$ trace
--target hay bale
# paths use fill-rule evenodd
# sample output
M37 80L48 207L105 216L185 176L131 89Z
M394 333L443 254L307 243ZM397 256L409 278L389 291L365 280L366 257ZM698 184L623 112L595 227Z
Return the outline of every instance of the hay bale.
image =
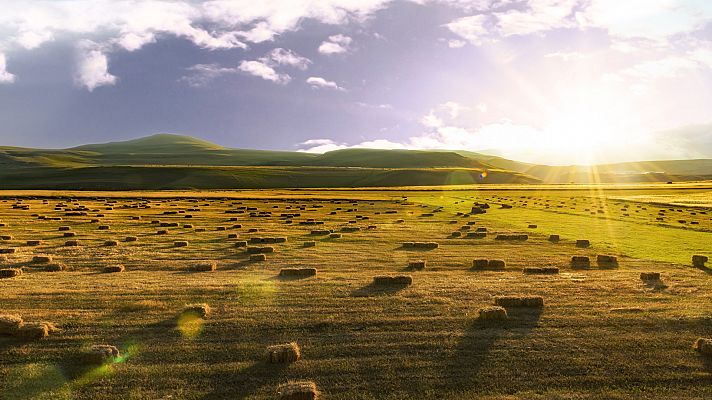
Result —
M193 229L193 225L191 224L184 224L183 227L185 229Z
M235 247L247 247L248 243L247 241L239 241L235 242Z
M526 274L558 274L559 272L559 268L557 267L527 267L523 268L523 273Z
M268 346L265 353L266 362L272 364L292 363L298 361L301 357L301 353L300 348L296 342L292 342L290 343Z
M571 267L574 268L589 268L590 266L590 260L588 256L573 256L571 259Z
M199 233L206 232L206 228L196 228L195 231L197 233Z
M303 247L314 247L316 246L316 242L314 241L307 241L303 243Z
M274 247L270 246L250 246L246 248L247 253L254 254L269 253L273 253L274 251Z
M27 246L37 246L41 244L41 241L39 240L27 240L26 242Z
M118 241L114 240L107 240L106 242L105 240L104 246L110 247L117 246L119 245Z
M10 235L0 235L0 240L9 241L13 239L14 238Z
M528 227L530 229L535 229L539 227L535 224L529 224Z
M212 272L216 270L217 269L217 265L215 261L207 261L209 262L205 262L199 263L191 267L192 270L196 272Z
M249 261L253 262L266 261L267 259L267 258L266 254L252 254L249 259Z
M373 283L378 286L383 285L412 285L412 277L408 275L399 275L397 276L377 276L373 278Z
M660 281L661 274L657 272L641 272L640 275L640 279L644 281Z
M157 233L159 235L163 235L168 234L168 231L166 230L158 230Z
M419 249L437 249L440 245L436 242L414 242L414 246L412 247Z
M34 255L31 261L32 264L44 264L51 263L52 261L52 257L47 255Z
M47 324L40 322L38 323L26 323L21 326L15 331L14 336L21 340L39 340L45 338L49 336L50 330Z
M82 352L82 360L85 364L100 365L112 363L118 359L121 355L117 347L110 345L93 345Z
M122 265L110 265L112 266L107 266L103 268L103 272L106 273L120 273L125 271L125 267Z
M238 238L238 234L236 233L230 233L232 234L228 234L227 238L230 239L234 239Z
M22 275L23 272L22 269L14 268L2 268L4 269L0 269L0 279L4 279L17 277Z
M98 230L109 230L110 228L110 226L106 225L100 225L99 227L98 225Z
M14 335L15 333L24 323L23 319L19 315L9 314L0 314L0 335Z
M188 241L175 241L174 243L174 247L188 247L189 243Z
M422 270L426 268L426 261L424 260L418 260L416 261L409 261L408 265L408 269L415 270Z
M279 400L318 400L320 396L320 392L318 391L315 383L310 381L292 381L279 385L277 389L277 393L279 397Z
M616 256L604 255L597 255L597 265L600 267L617 267L618 265L618 261Z
M692 263L694 267L705 267L705 265L708 261L709 260L707 256L701 255L693 255L692 258Z
M0 250L0 254L14 254L16 253L16 249L14 248L3 248L1 249Z
M314 236L321 235L328 235L332 232L329 230L313 230L309 233L312 235L316 235Z
M553 243L556 243L560 241L560 236L555 234L553 234L549 236L548 240Z
M63 237L75 237L76 235L76 233L72 232L64 232L63 235Z
M317 275L317 268L284 268L280 270L279 277L309 277Z
M342 238L342 234L340 233L330 233L329 236L329 238L333 239L337 239Z
M66 241L64 245L68 247L74 247L79 246L79 242L76 240L68 240L70 241Z
M580 240L576 240L576 247L582 248L586 248L590 247L590 241L585 239L578 239Z
M183 316L187 314L197 317L202 318L207 318L210 314L212 310L208 304L204 303L196 303L194 304L187 304L182 312Z
M125 238L125 242L137 242L138 240L138 238L134 236L128 236Z
M500 306L488 306L490 307L485 307L478 310L479 320L506 320L508 317L506 309Z
M712 356L712 338L698 338L693 345L693 349L699 353L706 356Z
M501 270L505 269L506 264L504 260L489 260L487 268L491 270Z
M65 265L60 263L52 263L54 264L49 264L45 265L44 270L44 271L49 272L59 272L64 271L67 269Z
M69 231L70 229L70 227L68 226L60 226L58 229L58 231Z
M544 303L542 296L496 296L495 299L495 304L502 307L509 308L514 308L518 307L527 308L532 308L543 307Z
M472 268L474 269L483 270L487 269L489 261L490 260L484 259L475 259L472 264Z

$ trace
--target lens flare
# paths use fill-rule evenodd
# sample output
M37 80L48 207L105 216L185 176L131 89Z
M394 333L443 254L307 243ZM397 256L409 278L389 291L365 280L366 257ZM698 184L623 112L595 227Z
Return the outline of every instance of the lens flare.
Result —
M56 399L60 400L72 398L71 390L64 376L58 367L50 364L34 363L18 366L10 371L0 386L9 394L11 393L19 399Z
M204 322L203 318L195 313L190 312L186 312L181 314L177 322L177 328L183 337L187 339L195 339L202 333L203 329Z

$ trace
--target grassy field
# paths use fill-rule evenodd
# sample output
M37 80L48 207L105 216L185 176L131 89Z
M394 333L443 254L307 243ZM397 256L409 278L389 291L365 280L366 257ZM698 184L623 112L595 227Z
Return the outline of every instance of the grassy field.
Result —
M60 330L39 341L27 341L0 335L0 399L271 399L280 383L296 379L312 380L327 399L630 399L707 399L712 397L712 361L691 350L696 337L712 337L712 270L691 267L692 254L712 255L712 210L703 200L712 198L708 185L684 187L512 187L481 190L261 190L233 192L0 192L0 249L15 249L0 260L0 268L24 268L21 277L0 280L0 313L19 314L27 321L52 321ZM507 321L478 320L478 309L493 305L495 295L542 295L544 308L509 308ZM77 357L84 347L95 344L116 345L123 354L116 362L98 367L84 366ZM302 359L286 366L265 363L266 346L295 341L301 347ZM258 237L286 237L286 242L251 245L275 247L265 261L250 261L246 248L236 244ZM209 318L194 320L179 318L185 305L206 302L213 309ZM413 285L375 286L374 275L412 275ZM317 268L317 276L300 279L279 278L281 268ZM472 270L474 259L505 260L506 268L500 271ZM48 255L68 269L46 273L44 265L31 262L35 255ZM559 267L558 275L524 275L523 267ZM696 199L694 207L649 200L661 196ZM597 267L598 254L618 256L619 267ZM571 268L571 256L590 256L591 268ZM438 242L437 249L410 249L402 244L415 241ZM528 234L527 241L494 240L498 234ZM661 272L660 282L641 282L640 272ZM470 215L475 202L490 204L485 214ZM194 272L194 266L214 261L214 272ZM426 260L425 270L408 270L409 261ZM125 273L103 273L104 266L125 265ZM313 229L342 233L340 238L311 234ZM478 228L487 228L485 238L464 237ZM577 239L591 240L588 249L574 246ZM548 240L550 234L561 235L558 244ZM67 240L76 240L79 246L65 246Z

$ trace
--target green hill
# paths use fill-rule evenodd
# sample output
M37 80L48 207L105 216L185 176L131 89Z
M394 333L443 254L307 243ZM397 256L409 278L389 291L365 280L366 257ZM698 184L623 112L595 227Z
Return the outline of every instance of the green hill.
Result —
M577 183L646 182L712 179L712 160L681 160L622 163L593 166L554 166L530 164L470 151L420 150L345 149L319 154L299 152L240 149L226 148L210 142L180 135L159 134L133 140L100 144L90 144L62 150L33 149L13 147L0 147L0 189L27 188L141 189L226 188L401 186L486 183Z

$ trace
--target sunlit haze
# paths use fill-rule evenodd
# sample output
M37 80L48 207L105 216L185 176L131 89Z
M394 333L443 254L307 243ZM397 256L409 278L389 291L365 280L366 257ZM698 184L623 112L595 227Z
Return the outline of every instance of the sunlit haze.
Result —
M634 160L712 158L712 2L707 0L334 0L191 1L67 0L62 1L2 0L0 10L0 145L52 148L130 139L160 132L192 135L227 147L320 152L352 147L471 150L528 162L551 164L584 164Z

